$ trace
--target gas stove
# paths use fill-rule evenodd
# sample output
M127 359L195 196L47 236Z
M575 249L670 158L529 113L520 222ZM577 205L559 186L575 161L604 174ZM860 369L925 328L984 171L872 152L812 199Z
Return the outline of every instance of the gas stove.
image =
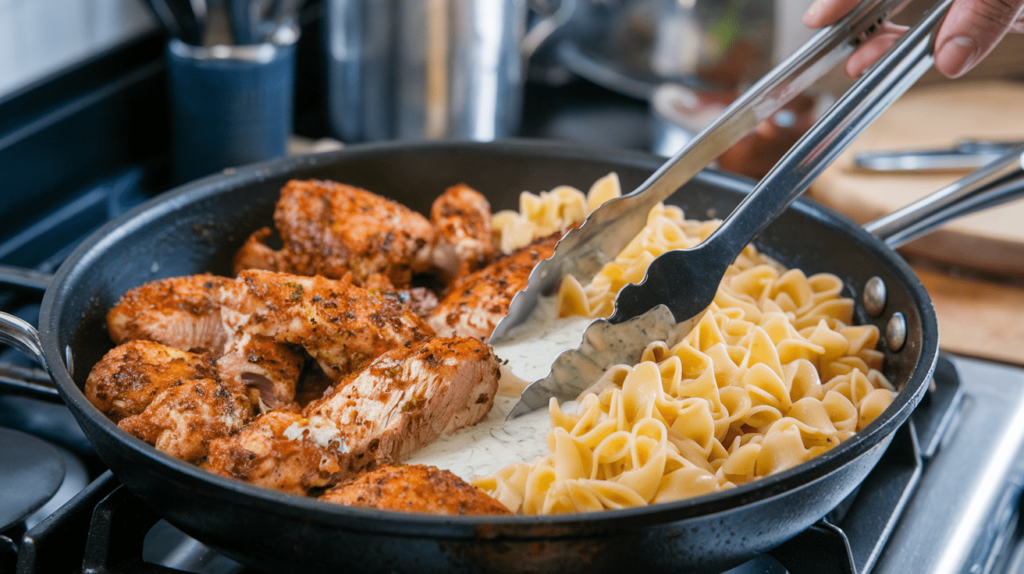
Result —
M1024 547L1019 516L1024 476L1024 370L964 357L942 356L930 392L908 422L898 430L883 459L858 490L828 516L792 540L730 571L734 574L775 573L1024 572ZM0 102L0 171L10 186L0 201L0 307L34 324L48 277L80 240L106 221L170 187L166 91L160 34L149 34ZM247 568L215 552L154 515L105 468L48 381L47 374L23 355L9 349L0 353L0 476L0 572L249 572ZM651 118L646 103L577 80L561 85L528 85L522 136L551 138L634 149L648 149ZM296 132L313 139L325 135L319 87L313 79L297 100ZM315 70L316 45L305 53L305 66ZM315 23L304 36L306 42L316 43Z

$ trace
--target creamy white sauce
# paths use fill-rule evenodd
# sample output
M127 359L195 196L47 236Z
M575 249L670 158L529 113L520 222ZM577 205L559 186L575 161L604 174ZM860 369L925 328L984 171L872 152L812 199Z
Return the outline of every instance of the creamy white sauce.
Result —
M557 318L555 297L542 299L528 320L513 330L508 341L493 346L495 354L507 363L502 366L498 395L490 412L480 423L440 437L405 460L406 464L426 464L449 470L465 480L491 474L509 464L520 462L531 462L548 453L547 436L550 430L548 411L543 408L510 421L505 420L526 385L549 375L554 359L563 351L577 348L582 341L583 332L592 320L584 317Z
M578 348L583 340L583 334L592 319L580 316L561 318L557 317L557 297L540 298L536 308L529 318L511 331L510 338L503 342L492 346L496 355L508 362L507 366L516 375L525 381L532 382L543 378L550 374L552 364L559 354L565 350Z

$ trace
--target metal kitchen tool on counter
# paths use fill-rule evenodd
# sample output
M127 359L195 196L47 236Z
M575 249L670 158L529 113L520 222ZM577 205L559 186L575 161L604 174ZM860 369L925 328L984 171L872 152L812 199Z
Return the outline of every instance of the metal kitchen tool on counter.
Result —
M510 420L546 406L551 396L563 401L573 400L598 380L607 369L616 364L636 364L646 346L657 341L665 341L672 345L690 330L693 320L677 324L670 309L676 307L683 293L676 290L675 297L638 316L617 324L601 318L588 326L580 348L564 352L557 357L548 376L528 386L508 416ZM1016 200L1024 194L1024 143L982 168L947 186L899 210L865 224L863 228L893 249L930 232L953 219ZM886 342L891 349L901 347L906 328L897 321L887 328ZM879 297L865 288L865 306L877 304L867 299Z
M563 275L572 274L582 281L589 280L606 262L619 253L644 225L650 208L673 194L682 185L790 100L810 87L813 82L844 60L863 39L871 36L885 17L905 4L904 0L880 0L864 3L836 24L820 31L741 96L714 121L632 193L606 203L590 215L582 226L569 232L561 241L552 258L538 264L532 272L526 289L518 293L512 302L508 315L498 323L491 337L492 343L508 338L511 329L525 320L535 308L539 297L553 293ZM915 38L928 35L929 27L923 31L922 24L936 25L949 1L944 0L915 29ZM899 44L905 48L910 45L906 36ZM846 110L857 107L847 98ZM870 90L862 80L862 84L862 92Z
M1024 141L1001 142L991 141L964 140L951 147L942 149L925 149L890 151L873 151L857 153L854 157L854 163L858 168L870 171L893 172L944 171L953 170L968 170L980 168L999 158L1009 151L1024 144Z

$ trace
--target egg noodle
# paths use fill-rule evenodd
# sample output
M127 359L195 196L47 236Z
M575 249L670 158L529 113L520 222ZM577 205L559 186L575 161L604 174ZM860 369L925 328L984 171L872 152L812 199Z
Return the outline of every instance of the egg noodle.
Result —
M549 454L530 464L518 462L472 482L513 511L524 514L552 514L621 508L670 501L728 489L789 468L835 447L878 417L894 399L894 388L880 371L884 355L875 349L880 334L875 326L852 326L853 300L841 296L843 281L831 274L806 275L798 269L787 270L749 245L728 269L710 309L694 329L673 347L661 341L645 348L640 364L612 366L594 388L600 391L582 396L575 411L563 411L553 398L549 406L551 430L547 438ZM649 263L664 251L693 247L710 235L720 222L686 220L677 206L655 206L643 231L586 286L567 276L558 295L559 315L609 316L617 291L628 282L640 282ZM574 189L558 188L548 194L521 196L522 214L507 215L497 232L510 246L550 228L582 221L581 197L586 210L619 193L618 179L614 173L594 184L589 197Z

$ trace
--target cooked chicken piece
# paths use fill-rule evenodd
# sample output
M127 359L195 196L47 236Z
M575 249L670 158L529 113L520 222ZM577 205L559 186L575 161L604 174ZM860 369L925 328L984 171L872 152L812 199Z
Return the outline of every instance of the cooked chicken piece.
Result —
M282 190L274 215L275 224L283 242L282 251L274 251L264 244L270 233L262 230L251 236L234 260L236 273L248 266L309 276L318 275L338 279L351 272L353 284L362 285L374 274L384 274L395 287L408 287L413 273L428 271L431 267L431 252L436 241L434 229L426 218L400 204L359 188L334 182L313 180L305 181L291 180Z
M209 453L201 468L226 476L261 486L297 494L306 494L309 490L333 485L342 477L336 449L341 443L339 438L316 433L318 429L298 413L271 411L261 416L234 435L214 440L209 444Z
M360 284L360 286L370 291L385 292L395 291L395 288L388 277L379 273L375 273L370 275L367 279ZM349 282L353 282L351 273L347 273L342 279Z
M125 343L109 351L91 370L84 387L85 394L92 404L115 423L129 416L141 413L161 391L184 382L215 377L215 368L205 357L150 341L139 340Z
M319 500L345 505L377 508L387 510L447 515L486 514L512 514L506 507L480 489L464 481L449 471L426 465L387 466L347 480L333 487L320 496Z
M233 272L236 276L242 271L248 269L258 269L272 271L283 271L287 269L287 265L283 259L283 252L273 249L264 242L273 235L273 229L265 227L253 232L236 254L233 260Z
M225 328L239 336L246 334L270 337L276 342L302 346L332 379L336 380L363 367L375 358L394 348L412 344L433 335L429 327L407 307L394 299L375 294L344 281L336 281L319 277L309 277L255 270L242 271L237 280L223 289L220 300Z
M198 379L179 382L162 390L142 412L125 418L117 424L120 428L153 445L158 449L187 462L196 463L206 456L208 443L215 438L228 436L242 428L254 416L251 404L244 395L232 392L227 386L213 379Z
M227 336L222 326L217 299L218 290L231 279L206 274L169 278L148 283L127 292L107 315L108 332L116 345L132 340L151 340L183 350L204 353L221 353Z
M433 254L434 263L442 272L448 282L483 267L493 258L495 251L491 236L491 212L489 203L483 195L464 184L459 184L449 188L433 202L431 210L431 221L437 230L439 238Z
M435 293L427 288L418 287L398 292L397 295L400 301L408 305L413 312L418 316L425 319L431 315L436 309L439 303L438 299Z
M551 256L562 234L560 233L539 240L509 255L500 257L487 266L455 281L450 287L427 322L439 336L473 337L482 340L488 338L499 320L507 315L510 303L515 294L526 287L530 273L538 262Z
M397 462L439 436L479 422L491 410L499 379L498 361L487 345L473 339L434 338L411 349L397 349L381 356L362 371L337 385L331 394L307 406L304 412L310 420L322 420L333 424L344 441L343 468L348 472L356 472L379 465Z
M216 365L218 376L221 381L230 382L239 387L247 387L256 391L255 396L250 393L250 400L256 403L257 397L272 409L294 407L296 385L304 367L305 359L303 355L286 344L278 343L268 337L243 333L230 341L224 355L217 360Z
M414 287L409 289L387 290L372 291L384 297L384 298L393 300L405 306L421 319L426 319L437 308L438 302L437 295L429 289L424 287Z

